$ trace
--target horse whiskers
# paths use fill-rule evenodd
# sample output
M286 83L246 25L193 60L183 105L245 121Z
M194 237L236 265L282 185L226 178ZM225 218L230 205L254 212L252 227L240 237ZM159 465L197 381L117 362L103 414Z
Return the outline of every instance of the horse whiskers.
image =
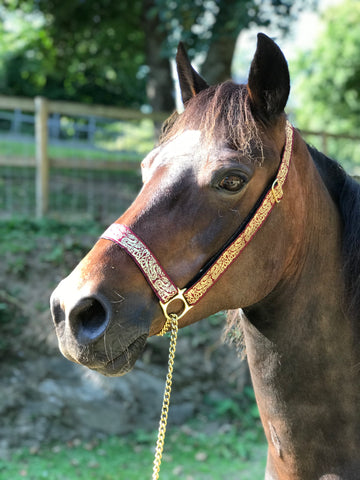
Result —
M240 216L240 214L238 210L236 209L231 209L233 208L229 209L229 211L235 213L239 218Z
M123 303L121 302L125 301L125 297L124 297L119 293L116 291L112 292L121 299L116 301L115 300L111 301L112 304L119 303Z
M108 344L106 337L107 337L107 332L105 332L103 337L104 349L105 354L106 358L109 362L112 361L113 358L111 346L112 345ZM110 351L110 355L109 353Z
M79 355L85 360L83 361L88 361L89 359L90 354L90 350L89 346L85 345L82 345L79 350Z

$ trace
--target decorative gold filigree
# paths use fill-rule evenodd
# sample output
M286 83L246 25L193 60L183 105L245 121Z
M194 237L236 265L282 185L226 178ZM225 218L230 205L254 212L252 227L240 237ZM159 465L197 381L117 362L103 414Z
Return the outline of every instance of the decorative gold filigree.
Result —
M148 248L132 231L128 226L121 224L111 224L108 228L101 236L101 238L112 240L120 246L134 259L161 301L165 303L178 293L178 290L168 277L152 253Z

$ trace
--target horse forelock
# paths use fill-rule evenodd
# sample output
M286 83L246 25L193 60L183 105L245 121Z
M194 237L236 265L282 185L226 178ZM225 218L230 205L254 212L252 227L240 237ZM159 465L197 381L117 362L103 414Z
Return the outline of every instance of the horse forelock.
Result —
M203 142L208 145L220 142L246 156L258 160L263 161L263 147L258 125L252 113L249 96L246 85L238 85L232 82L228 81L200 92L188 102L183 113L170 119L160 140L161 145L188 129L197 129L201 131Z

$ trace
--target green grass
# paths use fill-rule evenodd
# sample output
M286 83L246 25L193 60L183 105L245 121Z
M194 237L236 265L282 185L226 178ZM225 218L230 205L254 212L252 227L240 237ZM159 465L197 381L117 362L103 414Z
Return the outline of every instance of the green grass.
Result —
M104 218L116 218L128 208L136 193L142 186L138 163L133 170L124 171L120 170L114 171L91 170L90 162L85 162L90 168L81 170L73 169L55 169L51 171L50 179L49 216L66 219L83 218L88 218L100 220ZM36 205L35 184L35 176L34 169L29 168L5 167L0 167L0 213L3 217L17 215L21 215L34 218ZM121 168L121 161L118 166Z
M113 437L100 442L94 441L83 443L79 441L64 445L59 444L44 448L24 451L13 455L11 461L0 461L0 480L19 480L24 478L34 480L46 479L53 480L135 480L151 478L154 447L156 440L156 432L150 434L138 432L133 435L121 438ZM160 475L161 480L196 480L262 480L264 476L266 453L265 444L259 440L260 435L257 429L241 432L230 426L222 432L215 432L210 435L201 432L201 424L196 423L193 427L169 428Z
M54 220L46 218L39 220L31 220L19 217L20 218L13 217L12 219L0 221L0 254L5 255L8 253L30 253L37 245L37 239L47 238L49 243L54 248L58 248L58 242L62 240L64 236L69 235L64 241L68 243L67 248L69 249L73 248L76 236L81 237L85 232L87 236L91 235L95 236L101 233L101 227L96 222L80 220L69 224L68 222Z
M12 218L11 220L0 220L0 256L7 259L3 264L3 268L6 274L14 274L22 277L27 282L32 273L31 263L36 257L44 268L65 268L68 256L70 263L75 256L81 258L96 240L104 227L95 222L85 220L69 223L50 219L36 220L30 220L23 218Z
M96 160L111 161L132 161L136 162L140 161L143 157L142 151L132 151L128 149L118 151L114 149L110 150L102 149L96 149L92 148L85 142L76 146L72 145L67 145L65 141L63 145L49 145L48 150L49 157L53 159L80 159L90 161ZM12 157L35 157L35 142L28 142L24 143L11 139L0 139L0 150L3 156ZM147 150L150 151L154 144Z
M154 146L155 141L153 123L147 119L135 122L118 122L111 124L101 133L96 134L93 147L85 140L74 143L64 140L61 144L49 143L48 150L49 157L55 159L59 158L74 159L113 161L130 161L139 162ZM28 141L21 141L11 138L0 138L0 151L3 156L10 156L20 157L24 156L31 157L35 157L35 141L31 136L27 136Z

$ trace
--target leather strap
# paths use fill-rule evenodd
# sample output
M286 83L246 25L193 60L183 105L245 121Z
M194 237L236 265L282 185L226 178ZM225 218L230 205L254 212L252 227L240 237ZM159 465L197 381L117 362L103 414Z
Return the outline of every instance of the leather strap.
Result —
M166 303L177 294L178 290L167 275L154 255L142 241L127 225L113 223L101 236L101 238L110 240L116 243L126 251L131 256L142 272L158 298L164 303Z

